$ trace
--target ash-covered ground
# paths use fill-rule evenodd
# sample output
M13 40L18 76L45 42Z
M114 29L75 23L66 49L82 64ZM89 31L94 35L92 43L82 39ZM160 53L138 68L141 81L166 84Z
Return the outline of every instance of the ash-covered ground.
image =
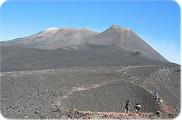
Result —
M143 65L139 66L130 66L86 67L76 67L52 69L27 71L1 72L1 114L8 118L17 118L21 119L28 118L70 118L70 113L65 111L76 109L79 111L104 112L124 112L124 108L126 99L129 99L131 103L131 112L135 111L134 107L136 103L140 103L142 106L141 112L146 113L154 113L158 111L165 114L169 114L174 117L178 115L180 110L180 66L154 65ZM162 104L157 103L154 97L154 92L158 92L164 103ZM77 116L75 118L82 118L83 116Z

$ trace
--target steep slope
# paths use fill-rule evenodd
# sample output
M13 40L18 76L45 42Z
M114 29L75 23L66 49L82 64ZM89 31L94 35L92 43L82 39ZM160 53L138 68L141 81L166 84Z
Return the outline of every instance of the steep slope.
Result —
M91 87L93 88L87 89L81 88L76 91L67 97L66 98L62 98L65 105L70 109L74 107L79 110L84 111L90 111L107 112L111 112L111 111L115 112L122 111L124 112L125 102L127 98L132 102L130 106L130 111L134 111L135 110L134 108L135 104L140 103L142 103L143 109L142 107L142 111L149 112L153 112L157 110L158 110L158 108L154 98L151 94L144 89L129 82L125 81L115 82L111 82L111 80L109 84L109 82L104 84L96 84L96 87Z
M167 67L161 68L152 73L151 75L144 80L143 86L145 89L149 89L150 91L154 91L159 93L163 98L164 101L170 105L171 105L171 107L175 108L175 110L178 114L180 111L180 78L180 66L175 66L177 67Z
M135 33L131 30L122 28L120 26L114 25L110 27L110 28L103 32L94 36L93 36L88 40L86 40L86 42L88 45L95 46L103 46L108 47L106 46L111 46L115 49L123 50L128 51L135 53L139 53L139 55L142 55L151 59L156 59L164 61L168 61L163 57L156 51L151 47L141 38Z
M167 60L151 47L135 33L131 30L122 28L116 25L113 25L108 29L100 33L94 32L84 29L63 28L63 29L54 28L50 28L31 36L8 41L0 43L4 46L17 46L29 48L48 49L63 49L75 51L77 50L84 51L92 51L98 49L107 48L109 52L110 51L117 52L121 51L125 51L132 52L134 56L141 56L146 57L150 59L154 59L163 61L167 62Z

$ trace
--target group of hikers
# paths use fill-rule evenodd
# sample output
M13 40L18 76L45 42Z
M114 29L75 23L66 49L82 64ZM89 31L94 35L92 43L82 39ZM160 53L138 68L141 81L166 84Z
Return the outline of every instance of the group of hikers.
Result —
M129 99L127 99L125 106L125 113L129 113L130 105ZM140 110L141 110L142 105L138 103L135 105L135 109L138 116Z
M130 102L128 98L126 101L125 108L125 113L129 113L130 106ZM156 92L155 91L154 96L155 100L160 103L163 103L162 99L160 98L158 93ZM138 115L140 110L141 110L142 105L138 103L135 105L136 114Z

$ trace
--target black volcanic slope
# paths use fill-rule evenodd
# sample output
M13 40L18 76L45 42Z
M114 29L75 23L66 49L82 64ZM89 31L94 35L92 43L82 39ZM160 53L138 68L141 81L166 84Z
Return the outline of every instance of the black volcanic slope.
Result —
M71 50L73 51L78 50L93 49L93 47L109 47L113 49L129 51L130 52L140 52L142 55L151 59L155 59L164 61L168 61L167 60L151 47L141 38L134 32L131 30L119 27L119 26L114 25L112 26L106 30L100 33L95 32L83 29L64 28L62 29L47 29L34 35L23 38L20 38L8 41L2 42L0 43L4 46L16 46L29 48L48 49L62 49Z
M156 103L154 97L154 92L158 92L160 96L164 101L165 103L169 105L175 110L175 114L178 114L180 110L180 81L179 66L167 67L169 66L147 65L142 65L140 66L121 66L99 67L86 67L64 68L44 70L11 72L6 72L1 74L1 110L3 115L9 118L66 118L60 114L58 114L62 117L51 116L56 112L58 106L61 110L70 109L76 109L82 111L94 111L101 112L105 111L110 112L123 112L125 103L127 98L130 99L131 105L131 111L134 111L134 105L138 103L142 104L142 112L154 112L160 108Z
M43 31L28 37L22 38L1 42L1 71L31 70L38 69L43 69L65 67L94 66L125 65L130 65L153 64L165 64L169 62L156 51L151 47L135 33L131 30L122 28L118 26L114 25L109 28L101 33L93 32L88 30L82 29L74 29L70 28L56 29L47 29Z
M142 109L143 111L148 112L153 112L158 109L158 107L155 101L154 96L152 96L149 92L144 89L129 82L120 80L122 81L120 82L113 82L102 85L102 83L99 87L99 84L97 85L95 89L94 90L94 86L92 89L82 88L78 89L78 91L77 91L64 100L65 103L64 104L69 108L73 108L73 107L83 111L89 111L109 112L113 111L114 112L124 112L124 108L126 99L128 98L132 102L130 111L131 110L132 111L136 110L134 108L135 104L140 103L142 103L143 108ZM98 85L98 89L97 87Z
M126 29L114 25L100 33L95 32L84 29L74 29L70 28L58 29L47 29L31 36L2 42L0 46L1 54L1 75L1 111L4 116L10 118L31 118L69 118L69 115L62 114L63 111L73 109L75 108L81 111L118 112L123 112L126 99L129 98L131 102L131 111L134 111L134 105L138 103L142 104L142 112L155 112L157 109L166 114L171 113L174 117L180 112L180 66L169 62L150 46L132 30ZM159 105L154 98L154 92L158 92L164 103Z
M28 70L47 69L51 68L68 67L80 67L97 66L126 65L130 65L161 64L167 64L167 63L159 60L155 60L142 56L138 56L134 54L136 53L129 52L122 50L123 51L114 50L108 47L104 48L104 47L92 49L81 51L70 51L62 49L52 50L54 49L39 49L31 48L11 47L1 47L1 71L15 71Z

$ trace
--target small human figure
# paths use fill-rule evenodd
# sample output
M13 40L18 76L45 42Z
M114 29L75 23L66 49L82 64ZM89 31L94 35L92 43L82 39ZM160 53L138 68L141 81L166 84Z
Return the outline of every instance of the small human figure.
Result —
M163 103L165 102L161 99L163 98L160 98L158 93L156 92L154 93L155 99L158 103Z
M159 97L159 95L156 91L154 95L156 100L158 101Z
M164 103L163 99L159 97L158 99L158 103L162 104L163 103Z
M125 105L125 113L129 113L129 107L130 103L128 98Z
M137 103L135 106L136 112L138 116L139 112L140 111L142 106L141 105Z

